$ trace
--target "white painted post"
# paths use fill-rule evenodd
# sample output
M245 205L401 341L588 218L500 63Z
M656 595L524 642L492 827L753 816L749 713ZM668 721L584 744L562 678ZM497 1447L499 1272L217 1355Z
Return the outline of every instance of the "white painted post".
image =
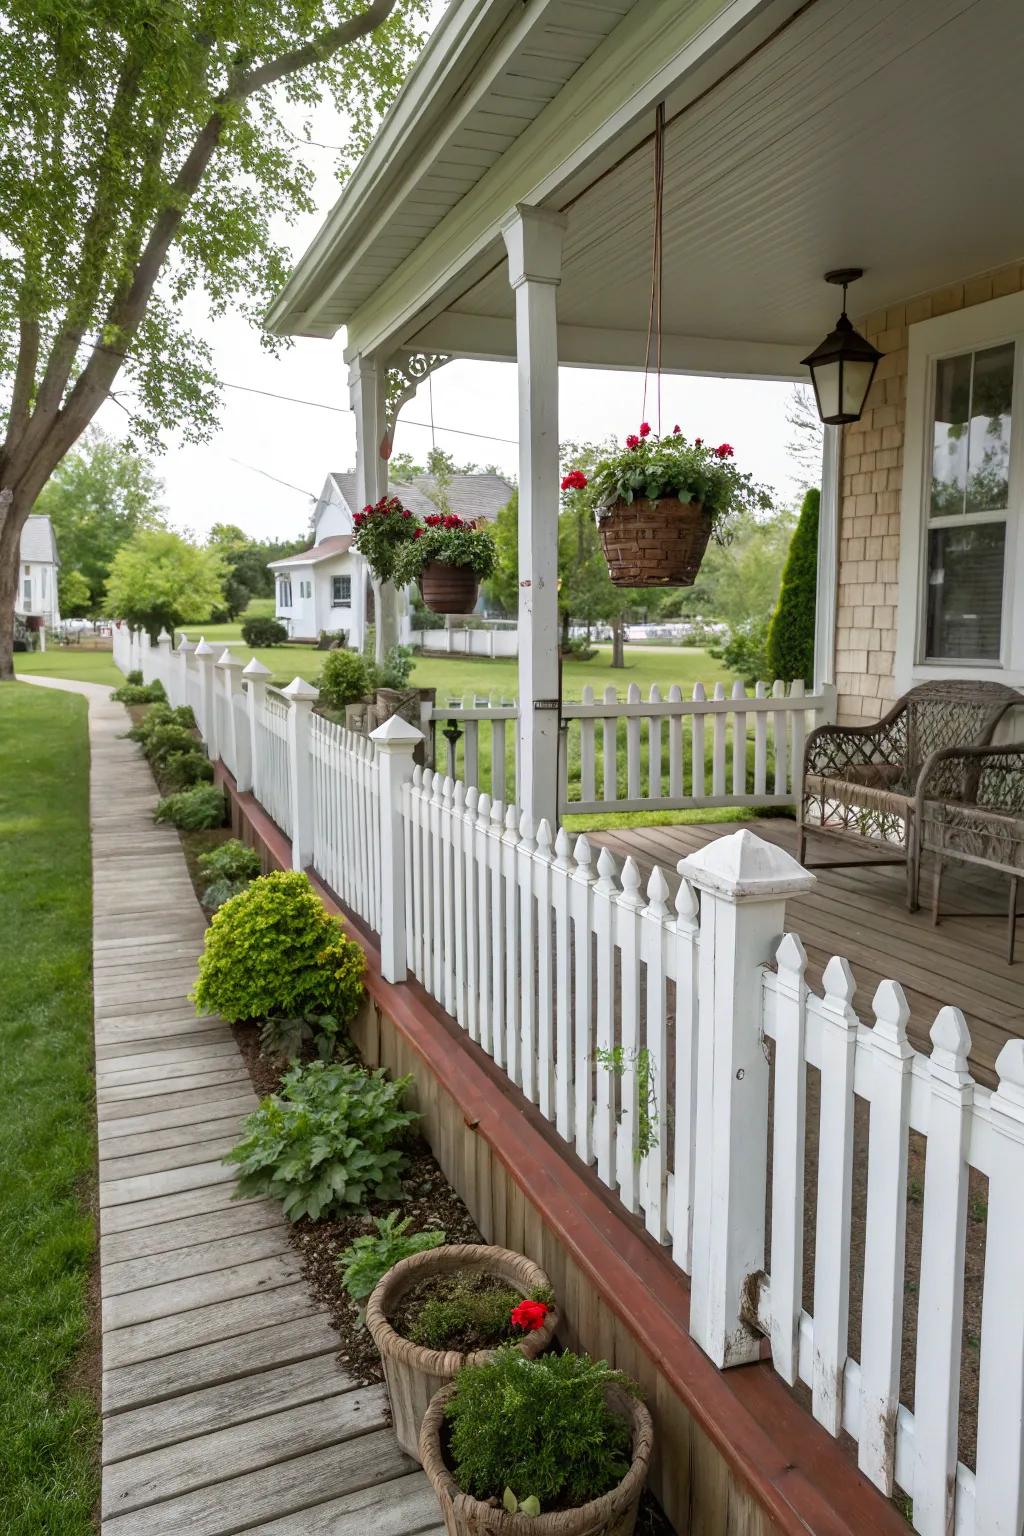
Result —
M807 956L798 935L785 934L777 951L775 1085L773 1126L771 1288L771 1338L773 1366L788 1384L794 1385L798 1379L799 1345L803 1268L806 1071L805 1040L807 990L805 979Z
M180 703L185 706L190 706L191 702L189 686L190 666L190 659L195 649L195 644L187 639L186 635L182 634L177 650L173 653L177 660L177 666L178 684L180 692ZM196 725L201 731L203 723L196 717Z
M764 1270L768 1123L769 1071L762 1040L763 970L785 929L785 906L788 896L810 889L816 880L787 853L744 829L718 839L678 864L679 873L701 893L698 998L699 1002L691 1334L718 1367L757 1360L761 1338L745 1319L746 1288L750 1277Z
M386 428L384 401L385 370L379 366L376 359L357 355L349 360L349 390L356 431L356 473L357 493L360 506L376 503L387 489L387 464L380 454ZM374 584L375 602L375 660L381 662L386 651L398 643L398 596L392 583Z
M424 736L417 728L396 713L369 735L376 749L379 778L381 905L380 945L382 973L392 983L405 981L407 976L406 891L405 848L402 805L404 785L413 778L413 752ZM463 873L459 870L456 877L461 881Z
M240 658L236 658L229 649L225 648L216 663L221 691L225 704L225 739L219 743L222 758L234 776L237 788L244 789L239 776L245 779L244 788L250 788L250 772L248 764L242 765L240 758L240 747L244 740L244 749L247 757L249 744L247 734L237 730L236 699L241 694L241 679L242 663Z
M557 588L558 542L558 391L557 294L566 217L551 211L518 204L501 227L508 253L509 280L515 292L519 399L519 744L516 797L522 810L536 823L543 818L557 826L558 697L559 693Z
M1021 1278L1024 1273L1024 1226L1020 1211L1021 1191L1024 1186L1024 1039L1010 1039L995 1060L1000 1085L990 1101L992 1137L981 1338L975 1495L975 1531L986 1536L1018 1536L1024 1524L1024 1308L1021 1304Z
M265 702L267 679L272 675L270 670L253 656L243 669L243 676L247 684L247 689L250 747L251 791L255 799L262 804L262 795L265 791L260 753L259 724Z
M179 701L173 696L172 685L171 639L166 630L162 628L157 638L158 656L158 668L157 675L164 687L170 703L175 706Z
M216 653L202 636L195 648L195 659L199 669L201 708L200 728L211 762L219 757L214 689L216 678L214 670Z
M290 703L286 725L292 828L292 870L303 870L313 860L313 764L310 737L310 725L313 705L319 695L317 689L300 677L296 677L281 693Z

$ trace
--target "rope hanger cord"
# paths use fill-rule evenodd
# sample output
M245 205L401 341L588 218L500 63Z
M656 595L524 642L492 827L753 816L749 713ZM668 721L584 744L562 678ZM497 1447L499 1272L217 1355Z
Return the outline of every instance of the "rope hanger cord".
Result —
M651 291L644 366L643 399L641 417L646 421L648 385L651 367L652 339L655 349L657 432L661 436L662 304L664 158L665 107L663 102L657 105L654 138L654 205Z

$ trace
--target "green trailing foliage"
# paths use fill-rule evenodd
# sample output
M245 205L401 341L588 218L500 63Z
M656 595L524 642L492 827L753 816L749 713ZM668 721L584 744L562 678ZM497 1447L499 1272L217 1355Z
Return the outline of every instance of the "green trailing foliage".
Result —
M181 830L191 831L212 829L223 825L226 819L227 807L224 791L220 786L209 784L198 784L193 787L170 795L160 800L154 813L154 819L159 822L170 822Z
M783 569L779 598L768 629L766 647L768 675L788 682L801 679L809 686L813 685L818 536L820 508L820 490L812 487L805 495Z
M237 839L230 839L216 848L198 857L200 877L204 884L202 904L209 911L215 911L227 901L239 894L263 871L258 853Z
M287 1018L272 1016L264 1020L260 1028L260 1052L266 1058L281 1062L289 1062L300 1058L307 1048L314 1048L319 1059L326 1062L334 1059L343 1027L338 1018L330 1013Z
M597 1048L594 1053L594 1060L622 1080L628 1070L636 1075L637 1135L634 1156L637 1163L658 1146L658 1133L659 1119L654 1068L651 1054L646 1046L629 1052L620 1044L609 1048Z
M152 765L159 766L172 754L198 750L199 744L194 733L185 727L174 723L158 724L141 742L144 754Z
M173 707L168 703L160 701L151 705L139 721L126 734L128 738L144 745L159 727L165 725L174 725L193 732L197 726L192 709L188 706Z
M342 1286L351 1299L358 1303L366 1300L384 1275L397 1263L418 1253L436 1248L446 1241L446 1233L440 1230L409 1232L411 1217L399 1218L399 1211L392 1211L387 1216L374 1219L375 1232L357 1237L337 1258L337 1267Z
M131 673L123 685L113 691L111 697L116 701L129 705L153 704L166 701L166 693L163 685L158 679L147 685L143 683L141 673ZM139 681L131 681L134 676Z
M245 620L241 627L242 638L247 645L254 648L263 647L272 647L286 643L288 639L288 630L284 624L272 618L254 616Z
M520 1293L510 1288L484 1283L480 1277L466 1275L439 1282L434 1292L423 1303L408 1331L413 1342L427 1348L441 1351L468 1345L474 1348L494 1347L511 1338L514 1332L509 1315L522 1299Z
M213 779L213 765L201 750L194 746L188 750L171 752L161 759L159 766L160 786L166 793L175 793L202 783L210 783Z
M379 688L399 690L407 687L414 663L411 647L395 646L388 651L380 664L375 663L370 656L342 649L328 652L315 683L320 692L320 703L330 709L339 710L372 694Z
M365 959L361 948L345 934L341 920L328 914L302 872L277 872L260 879L224 904L215 914L207 933L193 999L199 1012L217 1014L229 1021L278 1017L287 1019L312 1014L334 1014L342 1024L348 1024L362 1002Z
M237 1198L266 1194L280 1200L285 1214L291 1221L304 1217L316 1221L373 1198L395 1199L401 1195L400 1174L405 1161L401 1143L417 1115L402 1105L412 1079L388 1080L383 1071L369 1072L357 1066L317 1062L295 1067L283 1077L280 1094L267 1097L245 1121L243 1138L224 1160L237 1168Z
M610 1491L622 1480L630 1465L630 1426L607 1405L606 1393L610 1386L636 1391L628 1379L603 1362L567 1352L528 1359L516 1348L503 1347L488 1362L462 1370L446 1408L453 1475L459 1487L478 1500L501 1499L505 1489L513 1489L518 1500L535 1499L543 1511L577 1507Z

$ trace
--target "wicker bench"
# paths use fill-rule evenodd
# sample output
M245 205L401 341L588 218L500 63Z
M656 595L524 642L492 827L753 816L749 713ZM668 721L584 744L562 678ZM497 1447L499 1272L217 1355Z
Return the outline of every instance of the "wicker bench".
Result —
M817 867L843 867L852 864L900 862L907 865L907 907L917 910L922 824L926 804L974 806L971 798L979 784L996 782L984 766L994 733L1009 710L1024 704L1024 697L1012 688L993 682L937 681L921 685L904 695L884 718L870 727L823 726L812 731L806 740L799 817L799 859L804 862L809 832L876 850L884 857L844 859L820 863ZM943 856L955 856L951 844Z

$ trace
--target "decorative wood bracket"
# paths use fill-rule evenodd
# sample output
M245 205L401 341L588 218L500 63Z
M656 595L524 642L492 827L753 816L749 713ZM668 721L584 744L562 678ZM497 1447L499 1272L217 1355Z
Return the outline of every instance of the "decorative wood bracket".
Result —
M394 434L398 417L402 408L414 395L418 386L435 370L453 359L451 354L435 352L412 352L390 362L385 374L384 399L385 431L380 446L380 458L390 460L393 447Z

